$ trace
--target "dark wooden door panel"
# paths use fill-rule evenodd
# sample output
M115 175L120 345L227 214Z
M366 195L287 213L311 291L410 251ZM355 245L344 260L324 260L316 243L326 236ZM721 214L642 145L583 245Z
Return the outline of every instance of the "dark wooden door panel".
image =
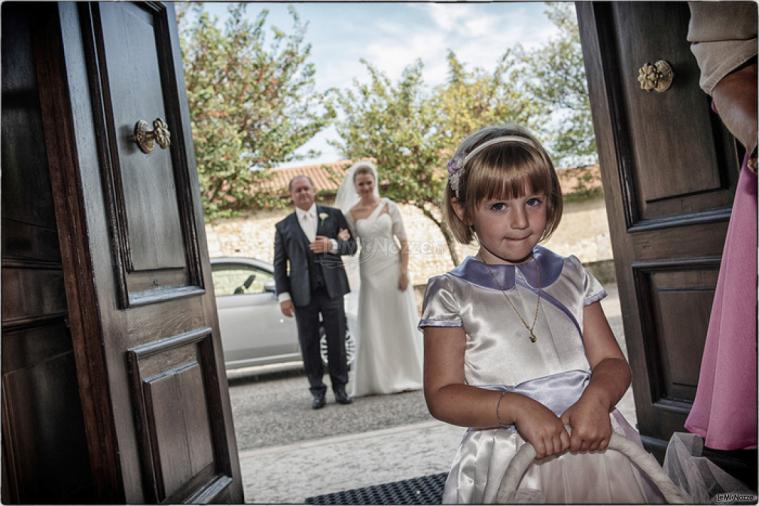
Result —
M89 462L83 435L83 422L77 386L74 358L69 334L61 318L56 322L36 327L11 330L5 327L3 334L3 448L9 455L11 483L4 482L3 487L10 486L15 492L14 496L4 498L4 502L43 503L91 501Z
M98 479L102 502L242 502L242 488L213 293L205 289L211 282L183 80L172 4L157 3L58 3L65 77L51 84L50 95L60 98L45 102L45 106L71 123L62 131L52 119L44 124L59 153L60 170L54 180L56 209L67 209L59 229L87 231L68 243L63 262L71 271L65 287L82 318L72 326L73 339L81 354L82 381L107 388L91 391L93 403L85 419L92 424L91 445L98 448ZM171 146L144 153L129 139L136 121L164 118L171 132Z
M211 349L212 330L207 328L161 339L129 350L128 355L132 385L139 412L144 478L153 496L151 502L175 501L187 494L187 484L209 483L225 475L216 463L218 457L224 457L224 426L221 419L211 416L220 403L211 379L217 375Z
M679 405L680 410L688 410L695 393L704 346L702 336L707 325L719 266L717 258L689 263L637 262L632 265L645 339L646 362L651 380L652 402L663 407Z
M80 503L92 501L93 487L72 343L67 325L68 311L49 173L49 154L44 141L40 101L33 42L41 34L37 21L45 8L17 3L5 3L2 9L2 191L2 297L2 503Z
M689 12L687 4L662 3L654 2L637 5L629 2L620 2L613 10L614 25L605 26L615 37L620 70L620 81L629 115L629 130L634 153L637 181L644 197L639 200L642 219L662 218L670 214L683 214L683 210L660 205L651 205L659 201L726 189L731 185L727 170L720 171L720 158L726 157L716 149L724 146L723 131L714 124L708 97L692 82L698 82L698 68L687 44L682 43L686 40ZM664 93L642 91L637 79L639 70L645 62L653 63L664 59L676 70L672 87ZM722 192L722 196L711 203L711 207L723 207L731 201L729 192ZM666 124L667 128L652 128L652 120ZM704 165L718 170L692 170ZM643 8L647 13L646 17L635 15ZM708 205L698 205L694 210L709 209Z
M3 14L2 66L2 147L1 151L2 185L2 248L3 258L28 259L60 263L60 257L50 185L46 149L39 149L44 143L39 99L31 41L32 28L28 19L29 13L18 7L8 5Z
M679 226L687 222L722 221L730 207L737 178L736 167L738 163L734 143L710 108L709 98L698 87L698 68L686 41L689 12L686 3L660 2L622 2L612 4L594 3L594 14L597 20L594 37L599 45L599 61L608 99L607 109L612 118L617 151L615 155L620 171L620 181L627 228L632 230ZM637 79L640 68L646 63L653 63L663 59L673 66L675 76L671 88L663 93L642 91Z
M709 98L698 88L698 70L686 39L689 12L687 4L675 2L579 2L577 8L608 214L629 358L631 363L639 431L648 445L662 451L673 431L681 431L694 397L720 261L739 165L735 143L710 108ZM663 93L641 91L637 78L641 65L665 59L673 67L675 75L672 87Z
M3 323L7 325L17 325L42 320L63 319L67 314L63 273L60 265L33 263L29 261L9 260L4 261L2 283Z
M643 233L638 228L634 236L635 240L626 245L631 248L627 253L637 260L652 260L664 258L690 258L704 256L720 256L721 254L727 229L727 222L723 221L703 223L692 223L689 219L685 218L680 221L680 226L668 228L656 227Z
M129 239L129 258L132 271L141 271L185 267L184 250L170 152L156 145L150 154L144 154L130 138L131 131L138 120L144 120L151 124L156 117L165 120L166 114L162 91L158 45L161 33L155 26L161 22L158 12L144 9L134 4L104 4L99 5L99 10L109 88L110 104L113 115L113 133L116 138L118 171L123 187L123 195Z
M79 8L82 25L87 27L84 38L90 85L93 89L92 103L95 122L101 133L97 140L113 251L115 255L120 304L123 308L201 293L203 286L194 215L188 172L188 157L181 141L185 127L180 119L176 72L171 52L165 49L171 46L168 16L165 6L155 3L107 3L83 4ZM133 140L135 123L144 121L151 125L156 118L165 121L169 127L171 145L165 149L155 142L151 153L144 153Z

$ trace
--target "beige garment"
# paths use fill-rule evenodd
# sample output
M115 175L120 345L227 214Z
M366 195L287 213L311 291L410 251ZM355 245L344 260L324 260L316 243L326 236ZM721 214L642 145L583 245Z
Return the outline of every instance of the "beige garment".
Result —
M687 38L691 45L691 50L695 57L701 71L699 85L709 96L722 78L757 54L757 3L747 1L745 2L689 2L691 14Z

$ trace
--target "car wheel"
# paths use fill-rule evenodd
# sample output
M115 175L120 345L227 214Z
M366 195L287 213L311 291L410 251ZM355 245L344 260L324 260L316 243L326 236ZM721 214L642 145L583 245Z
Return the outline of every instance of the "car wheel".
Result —
M356 357L356 344L354 339L346 325L345 341L346 355L346 360L349 370L351 369ZM320 325L319 329L320 343L320 351L323 364L328 367L326 332L323 326Z

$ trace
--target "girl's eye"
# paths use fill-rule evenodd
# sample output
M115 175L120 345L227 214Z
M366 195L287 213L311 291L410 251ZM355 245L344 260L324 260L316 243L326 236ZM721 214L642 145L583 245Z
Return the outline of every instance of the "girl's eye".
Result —
M505 203L501 202L493 203L490 207L491 210L496 211L501 211L505 209L507 207Z
M534 197L532 198L531 198L527 201L527 205L531 207L536 207L540 205L543 201L541 198Z

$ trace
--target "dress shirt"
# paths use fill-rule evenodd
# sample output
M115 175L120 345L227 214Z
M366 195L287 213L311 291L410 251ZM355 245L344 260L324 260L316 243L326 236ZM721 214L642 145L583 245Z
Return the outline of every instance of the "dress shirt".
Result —
M313 204L306 212L300 208L296 207L295 210L299 225L310 242L313 242L316 236L318 225L316 213L316 204Z

